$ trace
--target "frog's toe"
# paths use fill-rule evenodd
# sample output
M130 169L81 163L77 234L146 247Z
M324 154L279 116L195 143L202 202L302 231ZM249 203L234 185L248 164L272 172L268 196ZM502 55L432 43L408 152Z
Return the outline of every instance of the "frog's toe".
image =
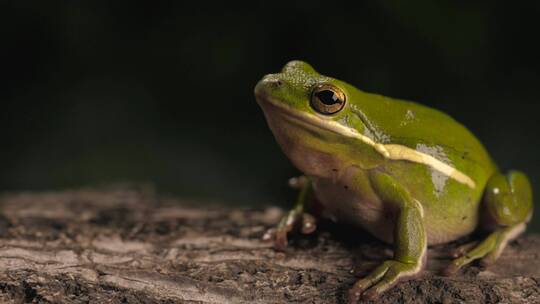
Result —
M359 301L363 291L357 290L357 288L353 287L353 288L349 290L348 299L348 304L355 304Z
M316 229L316 219L311 215L307 213L303 213L302 216L302 221L301 232L304 234L309 234L313 233Z
M274 249L276 249L278 251L285 251L286 248L288 244L287 236L288 232L286 230L282 229L278 229L276 232L274 240Z
M358 301L366 290L378 282L384 275L388 269L387 263L385 262L374 270L368 275L362 279L358 280L354 285L349 291L349 304L357 303Z
M479 262L480 266L485 267L489 266L495 263L499 256L499 255L494 252L493 252L483 257Z
M447 276L451 276L457 273L463 265L460 264L462 263L456 263L458 262L454 261L446 267L442 272L443 275Z
M284 251L288 244L288 234L295 229L300 228L300 231L304 234L309 234L316 230L316 222L315 218L311 215L307 213L300 212L293 209L286 214L281 220L279 224L274 228L269 229L263 236L262 241L273 242L275 249L279 251Z
M387 272L383 278L376 284L370 288L366 291L364 293L362 297L363 298L367 300L374 300L379 297L382 293L395 285L399 276L398 273L391 273Z
M456 274L460 269L478 259L480 259L480 265L485 266L494 263L498 256L494 252L492 246L488 244L480 244L473 249L463 254L459 257L453 260L443 271L443 275L450 276Z
M271 228L267 230L266 231L261 238L262 241L265 242L269 243L274 241L275 238L276 230L275 228Z
M419 273L421 269L420 265L413 263L410 264L392 260L385 262L363 279L358 281L349 292L349 303L356 303L361 298L372 300L375 299L387 290L394 286L398 281L398 280L412 277Z
M271 243L276 250L280 251L284 251L286 248L288 244L287 237L287 231L283 229L275 228L269 228L262 237L261 240L266 243Z
M475 260L479 259L485 256L492 249L490 244L487 244L483 242L459 257L453 260L443 271L443 275L447 276L451 276L457 273L464 266L469 264Z
M454 258L458 258L464 256L464 255L478 244L478 241L472 241L467 243L466 243L459 246L452 250L451 249L450 256L450 257Z
M300 176L298 177L294 177L289 179L288 182L289 187L293 188L294 189L301 189L305 187L306 187L309 182L309 179L305 176Z

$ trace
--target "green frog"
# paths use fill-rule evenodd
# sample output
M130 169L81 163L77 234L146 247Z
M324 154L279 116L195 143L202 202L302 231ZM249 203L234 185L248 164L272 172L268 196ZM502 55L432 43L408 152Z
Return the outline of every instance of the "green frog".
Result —
M532 215L533 206L531 186L526 175L519 171L501 172L479 140L460 123L440 111L412 102L365 92L343 81L319 74L313 67L303 61L291 61L284 66L280 73L266 75L255 86L256 99L278 144L291 161L305 176L290 182L301 190L295 205L265 238L273 241L275 248L282 250L287 246L287 234L297 227L304 233L312 233L316 227L315 217L309 212L314 200L323 207L323 216L364 229L380 240L393 245L393 256L354 284L349 292L349 301L354 304L361 298L375 298L398 282L413 277L422 271L426 263L427 246L449 242L471 233L479 226L488 229L487 237L473 246L464 245L461 255L452 261L444 272L452 274L478 258L484 264L491 264L498 258L508 242L523 232Z

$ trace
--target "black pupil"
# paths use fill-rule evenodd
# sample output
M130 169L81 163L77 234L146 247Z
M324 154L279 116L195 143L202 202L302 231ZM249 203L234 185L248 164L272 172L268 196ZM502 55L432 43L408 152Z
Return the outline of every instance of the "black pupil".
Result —
M333 91L328 90L324 90L319 92L318 92L315 94L323 104L328 105L333 105L337 103L341 103L341 99L340 101L338 97Z

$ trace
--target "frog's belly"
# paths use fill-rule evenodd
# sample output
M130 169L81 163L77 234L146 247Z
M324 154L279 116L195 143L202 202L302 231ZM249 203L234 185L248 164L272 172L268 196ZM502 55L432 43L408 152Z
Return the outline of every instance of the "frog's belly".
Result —
M340 180L313 178L313 182L314 192L317 199L323 207L323 216L337 222L342 222L363 228L374 236L383 241L389 243L393 243L393 236L395 225L395 219L398 211L392 205L383 203L370 187L364 188L361 193L347 189L351 180L345 179ZM443 220L439 217L432 215L429 209L424 209L424 226L426 231L428 243L430 245L448 242L468 234L473 230L476 225L477 220L475 216L472 216L464 222L459 219L459 226L453 219L447 218ZM358 182L357 178L354 182Z
M395 224L394 218L395 212L390 206L383 204L371 189L364 189L361 194L351 190L348 181L334 181L330 179L313 179L313 185L315 196L319 202L323 207L323 216L339 223L344 223L363 228L376 237L386 242L391 243L393 239L393 228Z

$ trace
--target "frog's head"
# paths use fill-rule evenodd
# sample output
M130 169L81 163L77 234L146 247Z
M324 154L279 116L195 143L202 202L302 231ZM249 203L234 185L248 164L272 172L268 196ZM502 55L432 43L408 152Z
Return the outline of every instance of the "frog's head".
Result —
M337 172L353 164L368 167L373 165L380 160L380 153L375 152L376 144L365 134L369 133L363 121L359 102L362 98L362 92L342 81L319 74L313 67L303 61L291 61L283 67L280 73L266 75L255 87L255 95L257 101L263 110L268 123L282 149L291 160L293 164L306 174L325 177L331 176Z

